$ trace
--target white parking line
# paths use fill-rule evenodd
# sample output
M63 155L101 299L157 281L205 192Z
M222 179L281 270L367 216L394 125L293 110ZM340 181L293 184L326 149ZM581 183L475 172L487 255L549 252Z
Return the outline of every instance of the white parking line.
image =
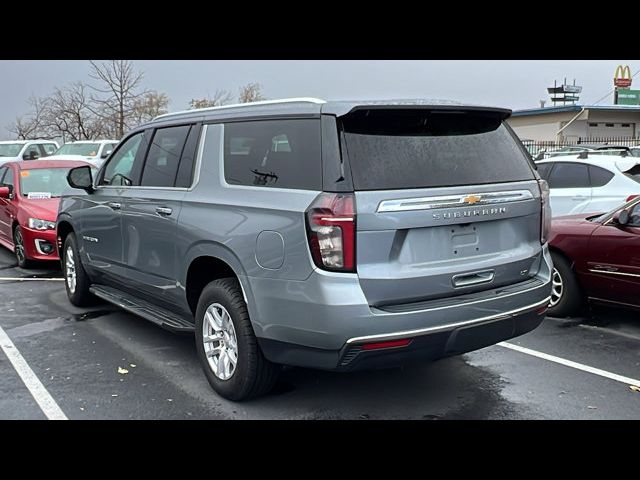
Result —
M522 353L543 359L566 366L620 382L630 385L640 386L640 380L620 375L593 367L568 360L541 352L505 342L500 342L497 345Z
M10 277L0 277L0 281L10 281L14 282L27 281L63 281L66 279L62 278L38 278Z
M0 326L0 346L27 388L47 418L51 420L67 420L66 416L27 363L4 330Z

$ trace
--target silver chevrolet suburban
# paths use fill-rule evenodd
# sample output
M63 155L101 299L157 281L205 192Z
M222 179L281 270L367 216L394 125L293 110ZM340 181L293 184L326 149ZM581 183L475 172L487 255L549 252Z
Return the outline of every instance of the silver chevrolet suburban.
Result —
M540 325L550 300L552 264L546 244L550 218L547 184L538 176L530 157L504 120L512 113L508 110L431 101L328 102L303 98L199 109L163 115L127 134L93 179L90 167L73 168L67 177L70 185L89 194L62 198L57 224L58 247L71 303L82 307L99 297L175 332L195 332L196 348L207 378L216 393L237 401L266 393L275 383L280 364L341 371L391 366L463 353L523 334Z

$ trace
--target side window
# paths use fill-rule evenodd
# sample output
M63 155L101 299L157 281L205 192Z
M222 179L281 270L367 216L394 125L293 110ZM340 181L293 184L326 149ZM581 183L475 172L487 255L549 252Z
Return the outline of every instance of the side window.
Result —
M198 144L199 134L201 129L201 125L193 125L190 130L183 150L175 183L175 187L187 188L190 187L193 181L194 170Z
M549 176L553 167L553 163L546 163L542 164L538 164L537 167L538 172L541 178L547 181L549 180Z
M36 144L31 144L26 147L26 148L23 154L23 159L34 160L40 158L41 154L41 152L38 145Z
M8 169L8 167L0 167L0 186L4 185L3 182L3 178L5 174Z
M187 125L185 126L171 127L157 129L154 134L146 159L142 175L141 186L173 187L178 170L179 163L189 130L191 126Z
M103 147L101 154L102 158L107 158L113 151L117 146L119 144L115 143L111 143L107 144L104 144Z
M590 183L587 165L578 163L571 163L557 162L549 178L549 184L550 188L590 188Z
M318 190L322 189L322 171L320 145L320 121L316 119L299 119L297 120L272 120L230 123L224 126L224 173L226 182L232 185L243 185L297 189Z
M603 168L591 165L589 165L589 172L591 180L591 187L601 187L605 185L614 177L613 173Z
M43 156L48 156L53 154L57 149L56 145L54 144L41 144L40 147L42 155Z
M132 173L135 158L141 145L144 132L139 132L126 140L122 146L111 156L104 170L103 176L98 185L116 185L120 186L124 185L129 186L133 185L133 177Z

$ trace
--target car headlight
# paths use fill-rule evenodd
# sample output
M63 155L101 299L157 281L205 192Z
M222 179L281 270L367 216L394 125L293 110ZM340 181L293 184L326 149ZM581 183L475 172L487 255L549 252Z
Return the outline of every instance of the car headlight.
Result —
M44 220L35 218L28 218L28 227L32 229L39 230L55 230L57 224L54 222Z

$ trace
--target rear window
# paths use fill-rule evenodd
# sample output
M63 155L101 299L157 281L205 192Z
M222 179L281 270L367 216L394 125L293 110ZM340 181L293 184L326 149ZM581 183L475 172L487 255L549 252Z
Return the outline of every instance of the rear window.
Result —
M626 176L634 180L639 183L640 183L640 164L636 165L632 168L624 173Z
M589 172L592 187L601 187L606 185L614 177L613 173L603 168L591 165L588 166Z
M528 158L508 129L496 115L482 112L452 112L413 110L358 110L342 118L344 148L350 161L355 190L372 190L418 188L484 184L530 180L535 178Z

